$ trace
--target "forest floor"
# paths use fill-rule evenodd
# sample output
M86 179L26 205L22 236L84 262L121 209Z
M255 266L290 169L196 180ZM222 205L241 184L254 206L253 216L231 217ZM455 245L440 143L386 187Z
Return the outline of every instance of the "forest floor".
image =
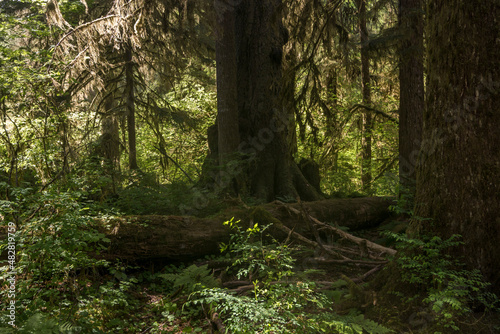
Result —
M37 333L49 325L57 329L53 333L225 333L229 334L276 333L350 333L500 333L499 312L486 309L492 304L487 293L481 293L485 286L476 275L451 266L445 251L451 242L435 239L420 241L405 238L407 219L391 213L392 198L365 198L333 199L315 202L293 203L276 202L253 206L238 202L225 206L220 212L202 217L154 215L124 216L92 220L108 240L100 253L90 253L93 263L102 258L108 263L70 272L63 277L41 276L30 281L25 277L27 297L36 288L45 294L38 297L20 333ZM58 328L54 322L57 318L65 319ZM89 225L82 225L83 233L90 233ZM60 307L70 305L70 313ZM68 313L74 320L68 322Z
M300 247L283 256L293 257L293 266L290 273L280 278L266 277L269 273L260 276L257 270L251 272L245 271L245 266L257 259L256 253L251 254L237 253L244 257L234 271L235 258L207 258L183 264L184 271L174 270L162 277L173 282L174 292L166 295L158 292L149 283L143 286L141 297L145 302L142 314L147 318L146 314L153 314L160 304L169 309L167 317L157 323L159 332L172 333L198 332L209 333L232 333L224 324L235 320L222 310L231 308L227 301L220 300L219 309L214 305L203 309L200 314L189 309L194 305L188 301L197 293L195 289L186 288L185 284L210 282L209 276L214 277L219 285L236 296L243 298L269 299L273 302L283 302L281 298L269 293L263 293L258 290L271 289L282 283L289 284L290 288L276 289L281 293L293 295L297 291L292 288L308 281L313 288L307 293L323 295L333 302L327 307L315 305L307 296L299 295L296 299L304 298L301 309L294 309L296 316L306 318L322 312L336 314L333 318L341 326L331 328L331 333L497 333L500 325L498 313L483 312L480 308L466 314L461 314L460 318L444 319L434 311L429 303L424 303L417 288L401 282L400 276L395 278L394 263L386 263L374 264L362 257L367 255L358 253L363 249L342 244L347 240L328 241L337 248L342 247L343 251L351 252L351 261L342 262L333 260L320 246L315 249ZM352 232L353 236L377 243L385 247L394 247L397 241L387 235L387 231L394 233L403 233L408 223L406 219L391 217L377 226ZM266 245L257 243L261 248L262 253L270 251ZM292 238L287 238L290 249L294 248ZM199 268L205 268L209 271L195 270L192 274L193 265ZM242 270L248 275L246 278L238 277ZM303 333L315 333L311 330L304 329ZM272 251L279 252L279 248L272 247ZM182 305L183 312L179 312L179 305ZM247 333L261 333L257 330ZM278 331L269 331L266 333L278 333ZM244 317L238 320L249 320ZM155 273L152 266L150 272ZM295 330L295 334L303 332ZM274 264L279 267L278 261ZM161 272L165 272L165 266Z

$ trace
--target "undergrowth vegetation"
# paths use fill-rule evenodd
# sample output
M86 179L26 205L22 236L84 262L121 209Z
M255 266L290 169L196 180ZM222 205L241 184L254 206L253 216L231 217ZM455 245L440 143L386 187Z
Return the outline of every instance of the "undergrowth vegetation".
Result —
M396 240L396 246L399 252L395 260L396 267L400 273L402 283L408 285L401 291L395 289L389 292L401 298L402 302L415 308L424 306L419 315L425 318L426 326L432 327L443 332L462 332L465 323L477 321L473 318L474 312L479 310L487 312L499 311L500 301L497 296L489 291L490 284L486 282L479 270L466 270L462 259L456 258L452 255L455 247L463 246L459 235L454 235L444 240L436 236L422 236L418 238L409 238L406 234L385 233Z
M15 268L18 273L16 291L18 333L134 333L146 331L152 333L204 333L224 330L228 333L393 333L416 330L426 333L460 332L478 309L487 314L498 311L498 298L488 291L488 286L477 271L465 270L462 263L450 255L449 250L462 244L457 235L445 240L436 237L412 239L403 234L385 233L395 240L399 252L393 263L401 277L400 283L384 292L374 290L373 284L357 284L344 275L328 273L321 269L305 268L297 262L306 250L287 241L279 242L266 233L273 226L256 223L246 228L240 221L230 220L224 224L233 231L229 242L220 244L221 254L189 263L168 265L157 271L114 261L98 260L89 256L106 247L108 239L95 228L95 216L106 217L99 204L79 202L78 195L49 189L40 194L28 189L7 188L4 183L2 191L7 191L12 200L1 202L4 221L16 221L18 250ZM385 304L387 300L397 300L406 315L396 320L390 316L394 312ZM1 307L1 323L8 323L7 305ZM363 296L370 296L379 295L380 305L371 297L368 304ZM1 289L1 297L6 300L9 289ZM9 327L0 327L0 333L11 333ZM2 279L6 277L9 268L2 269ZM404 317L412 310L409 320ZM387 275L388 269L380 275Z
M228 253L232 264L228 267L227 274L250 283L238 292L230 289L214 288L200 286L199 290L191 293L184 307L200 307L210 315L217 314L229 333L326 333L330 332L343 333L388 333L392 331L366 318L355 309L345 310L338 313L341 300L348 297L347 282L340 280L331 283L336 286L337 290L330 290L330 296L322 292L314 281L294 271L295 258L291 255L298 250L276 241L265 242L266 230L269 226L261 226L257 224L245 230L236 222L231 220L226 222L234 231L230 244L222 245L221 250Z

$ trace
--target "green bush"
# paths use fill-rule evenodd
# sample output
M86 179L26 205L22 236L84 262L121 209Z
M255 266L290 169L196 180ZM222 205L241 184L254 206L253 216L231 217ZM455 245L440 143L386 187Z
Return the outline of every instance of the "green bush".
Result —
M16 225L15 237L16 259L10 263L17 273L16 292L17 311L16 324L27 323L43 310L56 319L69 311L60 307L60 303L74 303L79 293L79 284L74 278L76 273L92 272L108 265L107 261L94 259L88 254L100 252L109 241L104 234L99 232L93 218L89 213L93 210L79 202L79 193L59 191L50 187L41 192L28 188L14 188L3 184L2 193L8 193L8 199L1 201L0 214L3 218L2 225ZM5 282L12 267L6 266L1 268L0 278ZM1 289L0 296L2 300L8 300L8 289ZM7 237L0 245L2 252L8 245ZM6 316L5 304L0 309L2 318Z
M225 223L232 228L233 233L229 243L222 245L221 249L234 259L233 264L229 269L239 278L251 279L253 287L239 295L228 289L216 288L206 288L194 291L183 308L202 308L209 313L217 313L221 317L228 332L237 334L250 333L342 333L348 334L377 333L390 333L390 330L353 311L346 315L337 314L334 310L334 301L324 293L318 290L315 283L301 277L292 270L294 261L291 248L286 245L278 243L264 235L269 226L261 227L257 224L247 229L242 228L237 221L231 220ZM343 285L339 284L340 291L341 299L344 291Z

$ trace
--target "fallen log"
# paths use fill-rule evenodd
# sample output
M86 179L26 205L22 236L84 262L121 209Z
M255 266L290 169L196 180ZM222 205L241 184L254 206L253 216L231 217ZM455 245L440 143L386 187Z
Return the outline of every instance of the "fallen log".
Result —
M251 208L243 206L231 208L213 217L205 218L178 216L160 216L150 215L122 217L104 221L96 220L101 232L105 233L110 242L107 248L94 256L99 258L137 261L161 259L166 260L188 260L202 257L211 254L219 254L219 243L229 241L231 230L222 223L234 217L241 220L245 227L256 223L263 225L275 223L277 227L269 230L277 240L285 240L293 230L296 241L300 239L299 234L303 237L302 242L311 247L321 246L315 238L308 239L312 234L309 223L305 221L301 215L297 214L298 210L305 210L312 217L314 222L321 222L348 227L352 230L375 226L391 215L389 207L392 203L392 199L373 197L368 198L333 199L310 202L287 204L275 202ZM7 237L6 226L0 226L0 241ZM8 253L4 250L0 256L0 260L5 260ZM330 249L326 253L334 253Z
M368 248L372 250L380 252L382 254L385 252L389 252L390 255L395 255L396 251L379 245L375 243L368 240L356 237L340 229L330 225L324 223L313 217L309 215L305 218L312 220L316 225L330 230L343 238L351 241L355 243L360 246L364 246L364 248ZM301 212L293 208L290 208L291 211L298 215Z
M370 228L378 226L381 222L390 217L392 213L388 208L395 203L394 198L386 197L364 197L362 198L330 199L311 202L306 202L286 204L292 208L300 211L302 207L312 216L318 220L329 224L347 227L352 231ZM271 209L277 206L273 203L265 205Z
M272 223L286 227L286 231L293 231L307 236L310 232L307 223L302 220L300 216L290 214L289 206L295 210L298 204L290 204L270 203L252 208L232 208L210 218L204 218L173 216L134 216L117 218L107 223L108 227L104 231L111 241L109 247L101 256L108 259L117 258L131 260L158 259L185 260L202 257L209 254L218 254L220 242L228 242L231 230L222 223L234 217L251 226L256 223L263 225ZM375 226L390 215L389 207L391 200L383 198L371 197L369 198L334 199L302 203L303 207L313 216L319 220L336 223L340 225L357 227L364 226ZM289 236L281 229L271 229L271 233L279 240L284 240ZM311 245L317 244L311 240Z
M232 217L220 216L216 218L204 218L173 216L152 216L132 216L113 219L107 223L108 227L102 230L110 241L108 249L102 252L100 257L107 259L113 259L117 258L135 261L147 259L152 260L158 259L185 260L202 257L206 255L219 253L219 242L228 242L230 234L228 227L223 225L224 221Z

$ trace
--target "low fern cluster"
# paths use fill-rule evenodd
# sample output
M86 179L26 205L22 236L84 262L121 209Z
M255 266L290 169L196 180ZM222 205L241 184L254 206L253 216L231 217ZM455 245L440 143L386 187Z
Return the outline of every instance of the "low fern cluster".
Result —
M400 269L403 281L420 288L425 294L422 299L424 303L428 304L434 315L438 324L449 330L459 331L456 320L472 312L474 307L479 307L489 310L495 309L499 298L488 290L489 285L478 270L470 270L464 269L464 263L450 255L450 249L463 244L458 234L444 240L436 236L424 236L419 239L409 238L408 236L389 232L388 235L396 240L400 251L396 261Z

